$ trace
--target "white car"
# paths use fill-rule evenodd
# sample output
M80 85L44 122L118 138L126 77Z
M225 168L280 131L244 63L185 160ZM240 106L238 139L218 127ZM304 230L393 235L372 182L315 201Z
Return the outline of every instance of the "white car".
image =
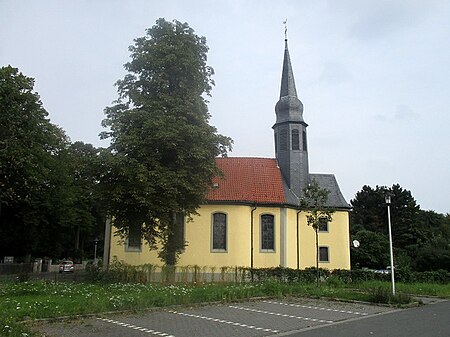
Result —
M65 260L61 262L59 266L59 273L68 272L74 273L74 265L73 261L67 260Z

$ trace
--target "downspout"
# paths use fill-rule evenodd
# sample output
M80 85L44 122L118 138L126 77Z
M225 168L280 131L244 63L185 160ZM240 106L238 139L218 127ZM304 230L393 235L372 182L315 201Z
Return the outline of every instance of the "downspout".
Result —
M299 250L300 246L299 239L299 215L301 211L302 210L298 210L296 214L296 228L297 232L296 237L297 247L296 251L297 255L297 270L299 270L300 262L300 257Z
M252 283L254 280L254 276L253 272L254 266L254 238L253 240L254 234L254 212L257 208L256 202L252 207L251 212L251 227L250 231L251 237L251 258L250 265L251 279Z
M294 195L297 200L298 205L297 203L298 209L296 215L296 240L297 248L296 246L297 264L297 270L299 270L300 262L300 257L299 250L300 246L299 237L299 215L301 211L301 201L302 199L291 189L288 190Z

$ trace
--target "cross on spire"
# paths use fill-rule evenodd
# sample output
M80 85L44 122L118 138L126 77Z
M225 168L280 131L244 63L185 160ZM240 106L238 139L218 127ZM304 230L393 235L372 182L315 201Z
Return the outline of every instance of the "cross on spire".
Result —
M285 19L285 21L283 23L285 27L285 33L284 31L285 35L285 40L287 40L287 19Z

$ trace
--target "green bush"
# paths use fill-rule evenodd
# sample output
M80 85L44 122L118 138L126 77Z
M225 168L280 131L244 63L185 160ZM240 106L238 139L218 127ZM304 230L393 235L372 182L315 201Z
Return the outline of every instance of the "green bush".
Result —
M390 289L386 287L379 286L369 290L369 301L373 303L397 304L406 304L411 303L412 299L410 295L401 293L392 294Z
M389 303L389 298L390 296L389 289L379 286L380 287L376 287L369 290L369 301L375 303Z

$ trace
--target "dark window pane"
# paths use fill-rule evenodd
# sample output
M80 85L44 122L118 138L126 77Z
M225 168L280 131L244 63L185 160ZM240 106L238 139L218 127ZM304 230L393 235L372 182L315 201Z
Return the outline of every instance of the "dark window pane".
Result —
M320 218L319 221L319 231L322 232L328 232L328 222L326 218Z
M274 250L274 216L272 215L262 215L261 218L261 249L264 250Z
M319 261L322 262L329 262L329 254L328 247L319 247Z
M141 248L141 227L139 224L129 225L128 240L128 247L133 248Z
M292 150L298 150L300 149L299 130L297 129L293 129L292 132Z
M213 216L213 250L226 250L226 214L220 213L215 213Z

